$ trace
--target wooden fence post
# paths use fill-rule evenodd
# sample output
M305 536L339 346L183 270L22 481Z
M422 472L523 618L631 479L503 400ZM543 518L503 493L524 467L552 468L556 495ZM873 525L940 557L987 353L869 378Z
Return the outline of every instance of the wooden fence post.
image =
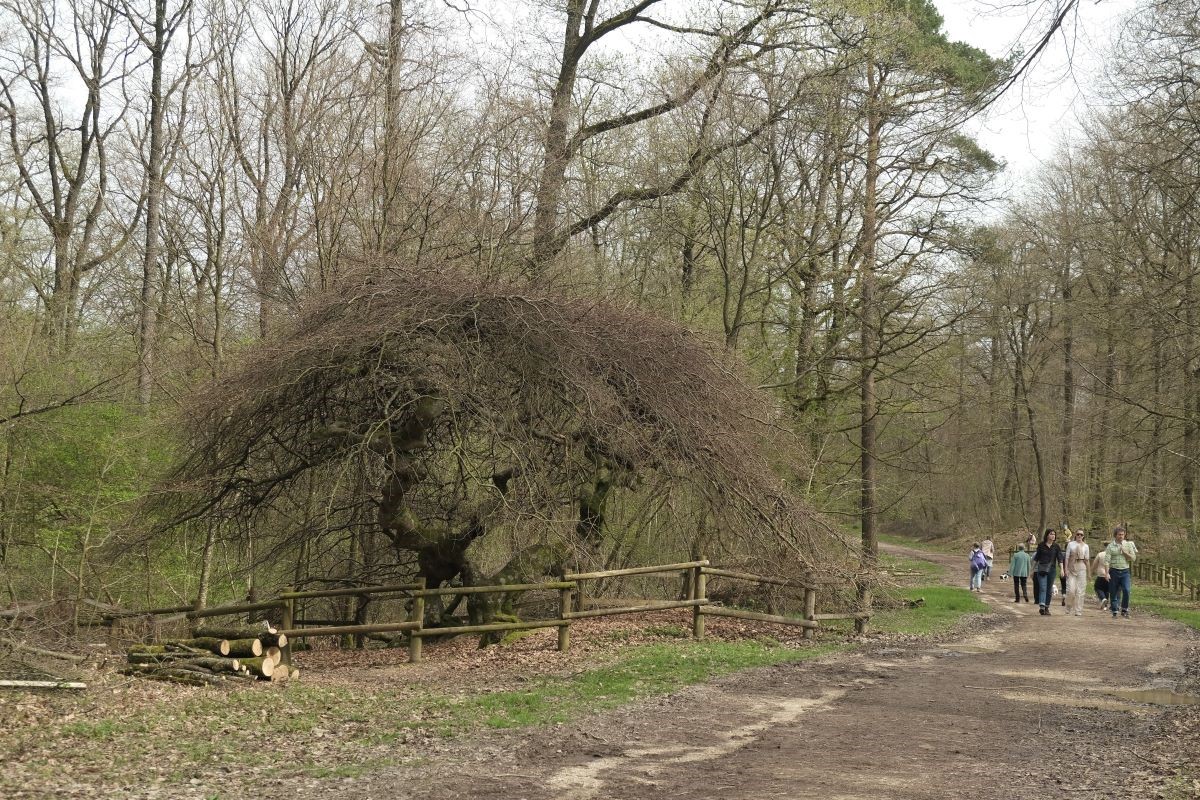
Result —
M804 590L804 619L815 622L816 590L807 586ZM802 634L804 639L812 639L815 635L815 629L811 627L805 627Z
M698 566L693 568L692 586L694 595L693 600L697 601L706 599L706 576L702 567ZM693 635L696 640L701 640L704 636L704 621L702 605L695 605L693 609ZM698 560L705 560L702 555Z
M295 599L289 598L284 601L281 625L281 630L292 630L294 627L295 609ZM291 639L289 639L286 644L280 648L280 663L290 671L291 661L290 653L291 649ZM295 591L295 587L289 586L284 588L284 593L290 593Z
M424 596L418 595L413 598L411 617L411 621L417 624L417 629L410 632L409 655L409 664L415 664L420 663L422 658L422 643L421 628L423 621L425 603ZM416 582L419 586L419 590L425 588L425 578L418 578Z
M559 613L558 616L560 620L567 620L566 624L558 627L558 652L568 652L570 644L570 622L567 616L571 609L572 599L572 589L567 588L559 589L560 593Z

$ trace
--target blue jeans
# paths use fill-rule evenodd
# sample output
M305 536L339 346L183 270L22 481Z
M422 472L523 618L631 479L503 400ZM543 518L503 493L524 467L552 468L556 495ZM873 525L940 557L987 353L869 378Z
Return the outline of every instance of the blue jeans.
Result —
M984 570L972 567L970 583L970 589L981 589L982 582L984 574Z
M1121 596L1120 609L1123 613L1128 611L1131 588L1131 569L1118 569L1109 567L1109 590L1110 606L1113 616L1117 616L1118 608L1118 596Z
M1048 573L1038 573L1037 602L1042 606L1049 606L1053 596L1053 588L1056 583L1056 579L1057 563L1050 568Z

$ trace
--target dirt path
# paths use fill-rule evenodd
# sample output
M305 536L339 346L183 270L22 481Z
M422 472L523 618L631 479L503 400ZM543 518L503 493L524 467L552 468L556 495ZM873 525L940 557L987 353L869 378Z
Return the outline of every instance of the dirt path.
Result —
M998 613L978 623L975 632L951 643L871 650L741 674L567 726L485 738L462 748L451 768L441 761L395 769L358 781L297 787L297 798L385 798L402 789L406 797L542 799L703 797L738 798L961 798L1027 790L1041 797L1191 797L1192 783L1160 795L1165 754L1178 711L1126 701L1107 692L1115 689L1188 687L1196 678L1185 675L1185 662L1196 638L1183 626L1146 616L1114 621L1091 600L1083 617L1066 616L1058 605L1050 618L1038 616L1036 604L1012 604L1010 583L1000 581L998 576L985 584L984 598ZM965 558L929 557L959 569Z

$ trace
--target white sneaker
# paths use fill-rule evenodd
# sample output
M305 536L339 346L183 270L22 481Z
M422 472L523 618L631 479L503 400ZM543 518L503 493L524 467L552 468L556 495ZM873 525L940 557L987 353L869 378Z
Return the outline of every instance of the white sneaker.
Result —
M1073 613L1075 614L1074 615L1078 617L1082 616L1082 613L1077 611Z
M1107 598L1103 600L1102 599L1100 606L1101 610L1107 610L1108 608L1109 602Z

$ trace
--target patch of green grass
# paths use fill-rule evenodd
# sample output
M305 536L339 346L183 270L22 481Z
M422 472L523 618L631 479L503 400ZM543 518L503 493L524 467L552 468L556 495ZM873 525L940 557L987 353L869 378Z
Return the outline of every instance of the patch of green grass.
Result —
M1158 616L1180 622L1196 629L1200 629L1200 608L1184 596L1159 587L1142 584L1135 582L1134 589L1131 595L1131 607L1150 612Z
M906 602L924 599L924 604L914 608L905 607L881 612L871 618L871 629L875 632L909 634L935 634L949 629L965 615L976 613L988 613L991 608L968 590L954 587L938 586L921 586L903 590L899 596Z
M66 736L97 740L110 740L118 730L118 722L109 718L96 721L85 721L66 723L60 728L60 732Z

